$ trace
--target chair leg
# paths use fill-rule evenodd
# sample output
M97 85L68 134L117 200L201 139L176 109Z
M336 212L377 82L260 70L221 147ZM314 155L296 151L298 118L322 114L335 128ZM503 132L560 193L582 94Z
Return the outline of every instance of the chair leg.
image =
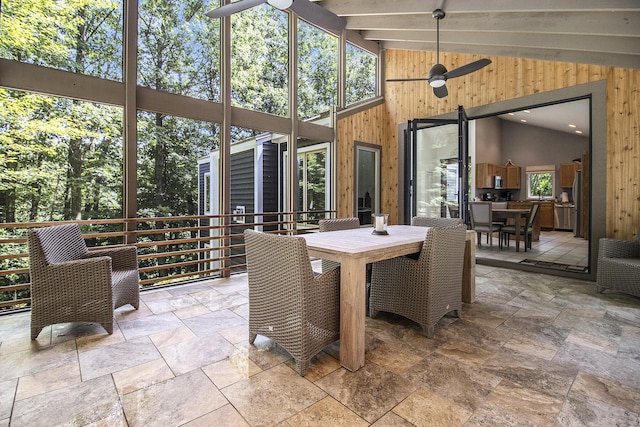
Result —
M249 343L252 344L254 343L257 336L257 334L253 333L250 332L249 335Z
M296 368L296 370L299 374L300 375L304 377L309 367L310 363L309 361L297 360L295 360Z

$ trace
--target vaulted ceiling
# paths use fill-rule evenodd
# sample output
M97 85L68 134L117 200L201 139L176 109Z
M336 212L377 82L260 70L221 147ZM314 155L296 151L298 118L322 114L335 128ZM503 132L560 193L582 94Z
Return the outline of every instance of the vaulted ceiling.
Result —
M436 51L436 20L430 15L434 9L441 8L447 15L440 23L440 51L445 52L549 60L640 69L640 0L322 0L319 4L347 20L347 30L359 31L365 39L379 42L383 48Z

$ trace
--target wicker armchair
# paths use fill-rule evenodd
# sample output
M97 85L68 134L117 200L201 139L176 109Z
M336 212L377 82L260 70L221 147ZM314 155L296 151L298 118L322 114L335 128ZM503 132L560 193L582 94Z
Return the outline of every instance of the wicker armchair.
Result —
M434 227L449 227L458 225L463 223L460 218L450 218L434 217L418 216L414 216L411 221L411 226Z
M466 226L462 224L453 227L427 228L424 242L418 260L407 257L400 257L373 263L370 303L370 313L373 318L381 311L395 313L414 321L421 326L428 338L433 336L435 324L446 314L454 310L458 316L462 306L462 279L464 258Z
M249 294L249 342L253 344L258 334L272 339L288 352L295 359L297 373L304 376L308 368L311 358L328 345L339 339L340 318L339 295L340 270L336 269L314 276L305 241L302 237L273 235L246 229L244 233L247 265Z
M323 219L318 222L319 228L319 232L334 231L351 229L360 228L360 223L359 218L355 217L349 217L347 218ZM338 268L340 264L336 262L322 259L322 272L326 272L332 269Z
M31 229L28 233L31 289L31 339L35 339L44 327L54 324L72 322L95 322L101 324L110 335L113 331L113 309L130 303L137 310L139 306L139 279L136 247L131 246L103 249L89 252L78 224L70 224L37 229Z
M617 290L631 295L640 296L640 230L637 231L635 241L627 241L605 238L599 239L599 248L597 268L597 291L601 293L606 289Z

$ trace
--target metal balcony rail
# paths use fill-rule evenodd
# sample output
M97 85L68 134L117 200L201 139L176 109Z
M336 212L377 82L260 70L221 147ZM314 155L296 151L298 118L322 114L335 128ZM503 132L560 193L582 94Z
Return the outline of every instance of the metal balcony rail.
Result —
M27 242L28 228L43 227L75 222L81 226L87 245L90 249L124 245L135 245L138 249L138 258L141 290L151 289L208 278L223 277L246 270L243 231L248 228L277 233L296 234L317 231L317 220L335 215L335 211L307 211L303 212L250 213L240 214L182 216L147 218L90 220L47 222L0 223L0 315L30 309L29 260Z

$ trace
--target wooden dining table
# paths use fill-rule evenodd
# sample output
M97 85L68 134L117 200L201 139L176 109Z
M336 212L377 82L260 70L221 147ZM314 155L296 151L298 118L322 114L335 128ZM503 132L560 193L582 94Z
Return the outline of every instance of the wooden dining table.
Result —
M493 219L506 218L513 218L515 223L515 232L516 248L516 252L519 252L521 231L521 228L523 228L527 225L526 222L527 216L531 210L527 209L513 209L507 208L505 209L492 209ZM524 247L526 252L527 247L526 242Z
M341 263L340 316L340 364L353 372L364 366L365 360L366 273L366 265L369 263L415 253L420 251L426 235L425 227L402 225L393 225L387 227L388 235L372 235L372 228L363 228L317 233L302 234L306 241L308 251L311 256ZM468 255L465 263L468 279L470 275L474 286L466 291L475 293L475 279L474 275L475 253ZM475 232L471 231L466 234L473 242L467 246L475 247Z

